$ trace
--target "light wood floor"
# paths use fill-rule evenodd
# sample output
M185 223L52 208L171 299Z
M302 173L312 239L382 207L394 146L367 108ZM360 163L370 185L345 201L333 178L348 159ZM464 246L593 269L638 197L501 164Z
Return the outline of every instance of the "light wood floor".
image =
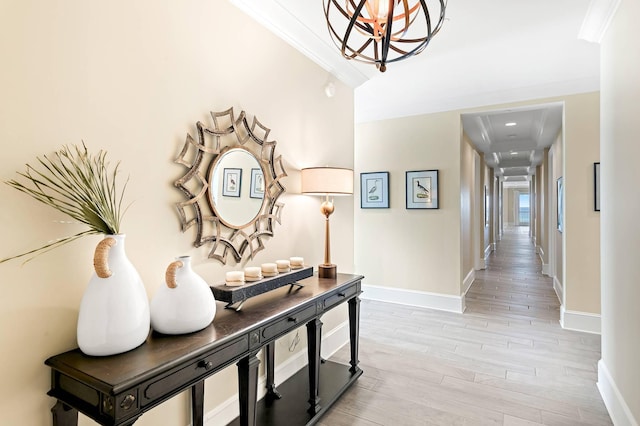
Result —
M322 419L319 424L323 426L392 425L557 425L608 425L612 424L596 387L598 361L600 357L600 336L564 330L559 326L559 303L549 278L540 274L541 264L526 233L513 231L506 234L491 257L487 271L479 271L466 299L467 307L464 315L365 300L361 304L360 366L365 373ZM347 346L331 358L346 363L349 355Z

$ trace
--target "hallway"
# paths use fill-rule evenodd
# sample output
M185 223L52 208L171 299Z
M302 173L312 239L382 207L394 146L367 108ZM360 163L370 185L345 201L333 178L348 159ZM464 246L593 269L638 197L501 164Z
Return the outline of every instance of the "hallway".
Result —
M365 373L318 424L326 426L357 425L508 425L514 426L538 424L553 425L612 425L596 386L598 361L600 357L600 336L565 330L559 326L559 303L549 278L540 274L541 264L524 228L511 228L491 255L485 272L479 270L466 298L467 309L464 314L459 314L367 300L362 301L361 321L360 364ZM331 358L347 363L349 347L344 347Z

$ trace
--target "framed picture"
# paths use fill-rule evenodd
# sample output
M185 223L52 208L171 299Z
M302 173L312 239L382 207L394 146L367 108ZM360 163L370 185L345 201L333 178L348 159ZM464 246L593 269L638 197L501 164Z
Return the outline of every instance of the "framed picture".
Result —
M224 168L223 181L223 188L222 195L232 197L240 197L240 193L242 174L242 169L238 168Z
M262 199L264 198L265 184L264 177L262 169L256 168L252 168L251 171L250 194L250 198Z
M422 171L406 171L406 209L439 209L438 178L438 170L424 170Z
M370 173L361 173L360 176L361 180L360 184L361 198L361 208L389 208L389 172L372 172Z
M563 191L564 193L563 177L557 178L557 227L558 231L563 232L564 224L564 214Z
M600 211L600 162L596 162L594 165L594 211Z

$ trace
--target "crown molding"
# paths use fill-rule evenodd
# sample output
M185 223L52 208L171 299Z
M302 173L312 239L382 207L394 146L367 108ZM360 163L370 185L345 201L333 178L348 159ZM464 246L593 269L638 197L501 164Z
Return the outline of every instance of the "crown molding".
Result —
M365 73L352 62L345 59L340 56L337 49L330 40L327 32L327 38L329 42L316 34L305 24L277 1L271 0L228 0L232 4L317 64L330 73L337 79L352 88L356 88L368 80L372 76Z
M621 0L591 0L588 10L578 35L578 38L589 42L600 43L609 26L609 25L619 6Z

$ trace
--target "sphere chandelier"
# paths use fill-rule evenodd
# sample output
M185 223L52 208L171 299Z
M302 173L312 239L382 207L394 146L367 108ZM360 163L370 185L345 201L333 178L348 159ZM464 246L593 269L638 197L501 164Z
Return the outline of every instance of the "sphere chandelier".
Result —
M387 64L405 59L421 53L427 46L435 34L439 32L445 18L446 0L432 0L437 7L432 6L429 11L426 0L323 0L325 16L331 37L344 58L375 65L381 72L385 72ZM439 17L436 24L432 18L436 16ZM433 9L439 9L437 15Z

